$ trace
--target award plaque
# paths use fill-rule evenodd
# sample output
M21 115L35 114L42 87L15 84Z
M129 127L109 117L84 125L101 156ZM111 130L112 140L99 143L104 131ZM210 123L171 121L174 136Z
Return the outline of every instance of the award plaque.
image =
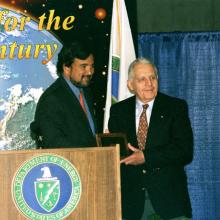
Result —
M101 147L114 146L117 144L121 145L120 146L120 155L121 157L125 157L129 155L128 143L127 142L126 134L122 133L104 133L102 134L96 134L96 136L97 146Z

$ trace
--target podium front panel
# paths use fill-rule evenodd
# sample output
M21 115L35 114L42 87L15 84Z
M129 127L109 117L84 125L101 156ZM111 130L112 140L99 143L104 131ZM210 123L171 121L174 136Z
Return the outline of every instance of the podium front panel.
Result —
M16 190L13 189L14 185L12 184L16 178L19 179L19 169L23 166L28 169L29 169L27 162L31 160L35 157L40 157L46 155L52 156L52 158L61 157L70 162L74 167L79 178L78 182L80 182L80 192L74 192L76 193L80 193L80 195L73 211L68 216L62 219L73 220L121 220L121 204L120 181L120 165L119 146L115 147L111 147L77 148L42 150L10 151L4 151L0 152L0 204L1 210L0 215L0 219L8 220L41 219L33 217L34 218L27 217L30 213L32 209L31 205L26 204L30 210L20 210L20 207L16 207L12 194L16 195ZM51 203L51 206L55 211L46 207L46 201L50 202L47 197L41 204L45 211L47 218L41 218L47 220L54 219L53 217L50 217L50 213L56 213L60 210L56 209L56 204L59 202L62 206L62 201L57 201L62 198L58 196L59 189L62 193L65 189L65 184L61 184L60 188L58 187L60 179L52 178L54 172L48 170L46 167L41 168L42 174L41 182L35 180L35 187L42 187L46 184L44 180L52 179L54 184L53 190L54 192L54 204ZM34 195L34 189L26 189L25 180L22 187L28 192L24 196L28 197L28 193L31 193L30 196L39 201L42 195L42 191ZM67 172L70 168L64 162L63 166L66 166ZM32 181L31 176L29 181ZM43 197L46 198L47 194Z

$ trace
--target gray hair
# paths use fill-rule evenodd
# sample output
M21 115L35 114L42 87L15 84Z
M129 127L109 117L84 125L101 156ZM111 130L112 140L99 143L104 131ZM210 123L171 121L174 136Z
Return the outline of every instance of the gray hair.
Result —
M134 67L138 64L148 64L152 65L152 66L154 70L154 72L158 79L158 72L156 67L154 63L150 61L150 60L143 57L142 57L135 59L130 65L128 71L128 79L132 79L134 76Z

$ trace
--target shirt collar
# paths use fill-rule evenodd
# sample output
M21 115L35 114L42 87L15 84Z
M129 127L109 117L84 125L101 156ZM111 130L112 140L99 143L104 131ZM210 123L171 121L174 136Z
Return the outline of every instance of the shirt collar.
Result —
M146 103L141 102L136 96L136 109L138 109L140 111L144 110L143 109L143 107L142 106ZM150 105L148 106L148 110L152 111L154 100L155 102L155 98L146 104Z
M138 117L141 113L143 110L143 105L147 103L142 103L144 102L140 101L136 96L136 116ZM147 111L151 112L152 110L155 98L146 104L150 105L148 106Z
M70 88L76 96L78 98L79 98L80 90L81 89L76 86L69 80L64 76L63 77L64 79L67 83Z

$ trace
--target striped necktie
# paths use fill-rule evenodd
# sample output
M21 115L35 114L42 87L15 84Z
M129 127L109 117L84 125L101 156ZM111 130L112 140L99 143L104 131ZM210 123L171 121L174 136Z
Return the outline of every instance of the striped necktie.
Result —
M80 90L79 101L82 108L86 115L87 117L87 113L84 100L83 96L83 92L84 91Z

